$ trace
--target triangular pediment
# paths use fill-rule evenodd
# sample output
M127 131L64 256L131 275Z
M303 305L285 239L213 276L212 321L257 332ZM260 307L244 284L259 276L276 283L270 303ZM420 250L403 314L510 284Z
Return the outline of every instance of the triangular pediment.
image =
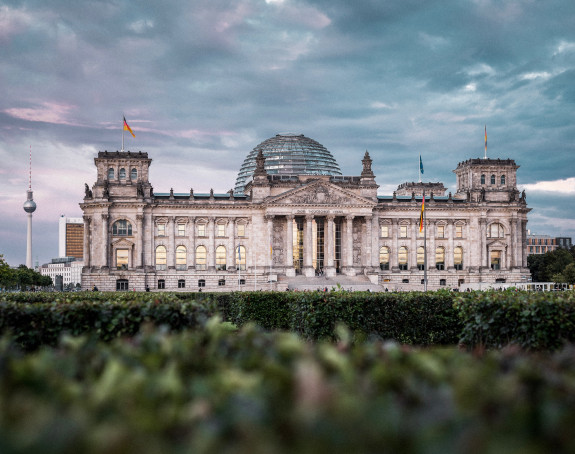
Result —
M113 247L115 248L130 249L134 247L134 243L126 239L122 238L112 242Z
M487 241L487 246L491 248L505 248L506 246L505 242L500 239L493 239L495 240Z
M296 188L271 198L266 201L266 206L283 206L287 205L292 206L344 206L348 207L353 206L360 207L374 207L376 202L361 196L357 195L350 191L341 188L336 185L323 181L315 181L300 187Z

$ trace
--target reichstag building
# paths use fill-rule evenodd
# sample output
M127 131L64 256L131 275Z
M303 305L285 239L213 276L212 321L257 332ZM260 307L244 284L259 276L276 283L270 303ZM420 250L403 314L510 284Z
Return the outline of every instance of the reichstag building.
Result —
M368 151L361 158L362 170L359 176L343 176L333 155L318 142L302 135L278 134L255 147L247 156L238 174L234 189L224 194L210 192L183 192L155 193L149 178L150 157L142 152L99 152L95 160L97 179L91 188L86 184L84 201L80 204L84 221L84 265L81 283L84 289L155 291L225 291L300 288L344 288L380 290L422 290L425 273L428 289L455 288L468 283L522 282L528 277L525 246L528 209L524 193L519 193L516 182L517 164L511 159L470 159L459 163L455 169L457 192L447 194L443 183L404 182L390 195L379 195ZM423 193L425 197L425 229L420 230L420 216Z

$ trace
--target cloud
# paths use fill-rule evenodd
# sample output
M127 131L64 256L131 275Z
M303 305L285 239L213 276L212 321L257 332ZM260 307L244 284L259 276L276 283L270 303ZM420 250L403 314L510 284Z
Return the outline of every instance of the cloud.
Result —
M536 183L528 184L524 184L520 186L527 191L548 192L554 192L564 194L575 194L575 177L570 178L551 181L541 181Z

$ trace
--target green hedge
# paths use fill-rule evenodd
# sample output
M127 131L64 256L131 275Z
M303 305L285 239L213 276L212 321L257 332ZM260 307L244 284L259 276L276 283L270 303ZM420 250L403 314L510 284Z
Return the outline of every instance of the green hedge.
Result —
M567 343L575 342L575 291L555 292L476 292L463 295L455 300L455 306L459 312L464 326L461 335L461 343L469 347L501 348L512 343L528 350L555 350Z
M130 339L115 339L107 344L90 337L63 337L56 347L24 355L10 347L14 341L8 336L0 340L0 453L167 453L310 453L424 453L457 452L490 453L509 452L522 453L575 452L575 439L572 435L575 419L575 352L572 347L551 355L527 353L514 349L472 355L453 347L412 348L391 342L373 341L353 345L344 340L350 336L340 329L341 339L337 344L322 342L310 343L293 334L282 332L264 333L250 325L232 333L229 326L212 319L203 328L170 334L158 329L148 329Z

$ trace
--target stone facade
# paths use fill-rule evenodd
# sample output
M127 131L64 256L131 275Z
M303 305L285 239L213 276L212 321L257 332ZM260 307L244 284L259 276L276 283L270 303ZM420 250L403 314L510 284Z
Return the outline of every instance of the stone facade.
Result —
M285 288L290 278L305 276L312 280L319 274L337 282L338 276L363 276L382 290L423 290L423 252L424 234L427 248L427 276L429 289L456 288L463 283L488 282L521 282L527 279L525 240L528 209L525 196L516 189L516 163L511 160L475 159L459 163L456 169L457 193L445 196L443 184L403 183L392 196L379 196L368 152L363 156L361 176L269 175L264 168L264 156L259 156L253 179L239 195L231 191L225 194L187 192L155 194L147 176L151 162L146 153L100 152L95 160L97 180L91 189L87 186L84 201L80 204L84 221L84 265L81 287L89 289L95 285L101 290L197 291L223 291ZM425 228L421 233L419 226L423 192L434 187L439 193L425 192ZM410 195L398 195L407 189L412 190Z

